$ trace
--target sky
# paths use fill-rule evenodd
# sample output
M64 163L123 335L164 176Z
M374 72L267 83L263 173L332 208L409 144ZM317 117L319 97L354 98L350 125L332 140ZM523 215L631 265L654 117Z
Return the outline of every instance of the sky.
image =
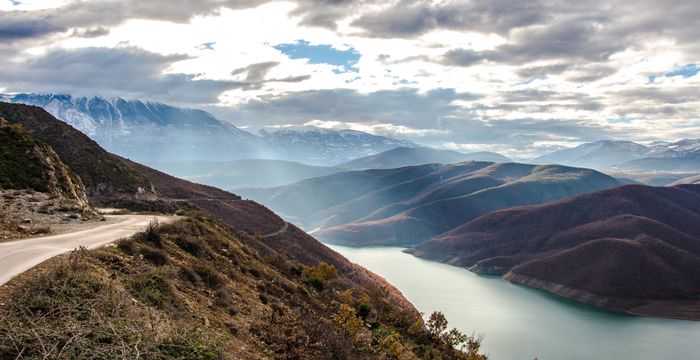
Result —
M163 102L179 106L205 109L243 129L303 125L360 130L438 147L466 151L496 151L514 158L526 158L557 149L602 139L630 140L639 142L666 141L700 137L700 7L695 0L517 1L506 0L432 1L299 0L295 1L237 0L168 1L102 0L0 0L0 92L68 93L81 96L101 95Z

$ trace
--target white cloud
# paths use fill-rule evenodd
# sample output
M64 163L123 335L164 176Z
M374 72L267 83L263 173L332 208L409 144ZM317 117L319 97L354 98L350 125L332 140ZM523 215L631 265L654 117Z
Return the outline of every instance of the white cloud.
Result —
M159 12L159 2L143 3L135 1L23 1L18 5L0 0L0 34L15 40L0 44L0 66L25 73L33 82L22 81L23 74L0 80L3 91L30 90L39 92L62 87L58 76L25 67L61 52L90 53L84 49L139 49L171 59L158 65L151 79L176 78L180 94L168 94L167 99L192 106L205 99L218 101L217 108L243 126L307 123L325 127L341 127L403 137L460 150L497 150L514 157L578 142L617 137L640 141L669 140L700 135L696 124L700 99L700 77L664 77L667 72L687 64L700 63L700 54L693 31L700 15L696 7L686 7L683 0L675 0L663 8L652 0L631 3L625 0L579 4L494 1L461 3L457 1L419 2L407 10L403 1L386 2L242 1L221 2L167 3L168 11ZM355 48L361 55L354 72L338 72L338 66L291 59L272 46L302 39L313 45L329 45L337 49ZM258 83L245 85L246 73L233 74L234 70L261 63L275 63ZM70 78L62 88L101 92L116 84ZM476 96L426 100L424 113L412 103L439 88ZM159 99L161 88L145 83L139 91L136 78L123 91ZM125 72L104 77L119 82L132 74L114 65L103 70ZM198 81L198 94L188 92L190 82ZM202 49L203 43L216 43L213 50ZM626 123L607 119L632 118ZM215 90L203 91L209 83Z

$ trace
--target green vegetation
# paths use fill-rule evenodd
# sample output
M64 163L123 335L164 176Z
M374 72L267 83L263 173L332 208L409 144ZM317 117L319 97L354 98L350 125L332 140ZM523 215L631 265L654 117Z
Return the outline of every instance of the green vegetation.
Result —
M31 189L43 192L48 192L49 175L45 160L41 158L41 155L46 153L46 148L36 141L19 125L11 125L7 126L0 126L0 189Z
M129 166L120 158L107 152L101 148L92 140L69 125L57 120L41 108L16 104L0 103L0 116L11 124L20 124L31 134L33 138L51 146L60 156L62 161L80 176L88 191L89 195L104 193L116 194L123 193L132 195L137 193L140 188L146 190L150 190L150 182L143 176Z
M152 224L147 231L122 241L116 246L91 251L83 250L45 262L33 275L26 274L13 281L12 290L1 297L0 316L0 359L31 358L68 358L229 359L252 358L305 359L486 359L455 348L466 343L466 349L478 349L478 339L444 331L447 326L424 326L421 318L387 302L378 289L349 286L335 267L322 262L311 267L289 262L281 258L266 259L240 240L255 241L243 234L233 235L218 223L200 214L195 218L188 218L169 225Z

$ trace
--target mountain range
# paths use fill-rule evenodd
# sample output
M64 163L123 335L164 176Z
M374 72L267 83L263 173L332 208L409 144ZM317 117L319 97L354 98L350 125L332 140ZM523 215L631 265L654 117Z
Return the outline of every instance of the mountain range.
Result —
M256 158L296 161L308 164L329 166L402 146L417 146L411 142L350 130L335 130L310 127L299 127L264 130L257 134L247 132L202 110L179 108L161 103L117 98L108 99L101 97L77 97L61 94L16 94L12 95L0 95L2 101L38 106L84 133L110 152L141 162L172 161L225 161Z
M315 229L314 236L331 243L355 245L397 245L416 244L461 225L470 220L489 212L518 205L537 204L620 185L614 178L592 170L552 165L542 166L513 163L465 162L451 165L431 164L398 168L344 172L270 189L240 189L239 193L263 204L310 229Z
M637 185L627 185L545 204L511 208L487 214L419 245L407 251L417 256L466 267L477 273L502 275L504 279L534 287L590 304L638 314L684 318L698 318L700 312L700 185L682 185L671 187L653 187Z
M602 140L590 143L585 143L573 148L561 150L540 156L532 160L533 163L542 164L559 164L609 170L625 173L668 172L685 172L700 171L700 139L686 139L675 142L658 142L652 143L647 146L629 141Z

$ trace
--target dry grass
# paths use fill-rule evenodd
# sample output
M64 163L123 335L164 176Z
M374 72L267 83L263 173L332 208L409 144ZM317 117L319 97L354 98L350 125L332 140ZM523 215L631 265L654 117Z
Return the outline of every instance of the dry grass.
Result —
M440 358L466 358L463 353L447 348L441 340L430 336L423 330L410 331L409 326L417 320L386 301L378 290L359 288L344 288L333 266L326 264L306 267L279 259L264 259L212 220L188 218L169 225L155 225L147 231L121 242L116 246L93 251L81 250L45 263L38 276L14 282L12 293L5 294L5 306L0 307L0 359L31 358L60 359L117 358L182 359L318 359L332 357L338 359L396 358L412 358L436 355ZM323 286L304 287L311 278Z

